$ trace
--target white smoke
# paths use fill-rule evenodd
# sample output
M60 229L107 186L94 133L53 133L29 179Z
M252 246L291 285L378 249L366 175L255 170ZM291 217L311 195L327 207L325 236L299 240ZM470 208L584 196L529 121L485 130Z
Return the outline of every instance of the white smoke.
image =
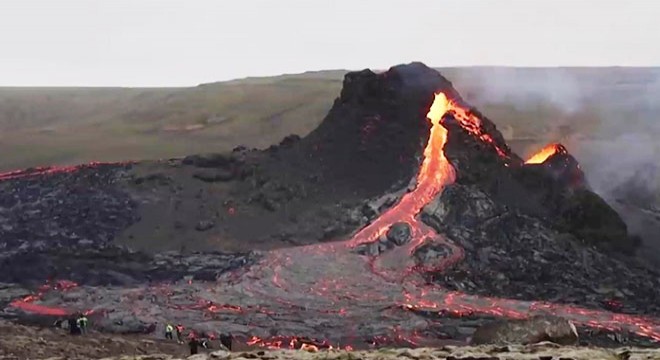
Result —
M546 71L542 69L528 68L487 67L465 69L457 74L457 83L466 83L471 90L471 100L475 103L508 103L520 110L527 110L530 106L542 103L555 105L564 109L568 112L572 112L578 109L584 100L582 96L586 92L581 87L577 79L566 70L559 68Z
M657 154L659 149L656 137L650 133L623 133L612 139L604 140L588 140L574 141L572 153L580 162L592 186L596 192L608 198L613 196L618 187L634 178L636 184L644 186L649 192L657 187L659 179L647 177L653 173L645 170L648 168L660 165Z

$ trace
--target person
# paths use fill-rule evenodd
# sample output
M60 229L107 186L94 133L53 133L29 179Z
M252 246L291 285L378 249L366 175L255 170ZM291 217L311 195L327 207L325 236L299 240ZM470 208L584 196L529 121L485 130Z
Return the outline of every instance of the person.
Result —
M210 349L210 339L207 337L203 337L198 340L198 341L202 348L207 349L207 350Z
M231 334L220 334L219 338L221 346L225 348L230 351L232 350L232 338Z
M80 329L80 333L82 334L86 334L87 332L88 319L87 318L84 314L80 314L80 315L77 320L77 324Z
M215 340L216 338L215 334L213 333L205 333L206 336L201 339L201 345L204 349L208 349L207 350L211 348L211 341Z
M188 344L190 348L190 355L194 355L198 353L198 349L199 343L198 339L194 336L194 333L191 333L191 336L189 336L190 339Z
M171 324L167 323L165 329L165 338L171 340L173 339L173 334L174 328Z
M73 317L73 316L68 319L68 323L69 331L71 335L76 335L80 334L80 330L76 317Z
M177 336L177 340L179 343L183 343L183 334L184 328L180 323L175 327Z

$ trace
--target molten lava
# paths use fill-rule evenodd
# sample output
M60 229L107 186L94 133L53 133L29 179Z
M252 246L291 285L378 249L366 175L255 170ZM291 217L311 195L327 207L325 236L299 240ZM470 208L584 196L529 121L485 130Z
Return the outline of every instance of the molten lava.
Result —
M483 121L468 109L459 105L456 101L450 100L448 103L448 110L451 111L454 117L458 122L462 128L485 143L490 144L496 151L501 158L509 158L505 151L498 146L492 136L483 131Z
M544 163L547 159L556 154L566 154L568 153L566 149L563 145L557 143L553 143L546 146L527 160L524 164L540 164Z
M72 173L84 169L92 169L104 166L129 165L134 163L133 161L117 162L112 163L96 162L97 161L85 164L72 166L54 166L36 167L28 169L11 171L3 173L0 173L0 181L4 181L25 178L51 175L67 173Z
M318 351L320 349L333 349L334 347L326 341L301 337L288 337L278 336L267 339L263 339L253 336L245 343L250 346L256 346L271 349L295 349L304 350L312 352Z
M409 250L404 254L399 251L393 251L380 257L377 261L381 263L401 264L404 255L410 257L425 241L434 239L450 248L450 255L439 264L432 269L423 269L416 266L408 266L407 271L402 274L391 266L390 273L377 263L371 262L371 269L383 278L403 280L409 273L424 271L440 271L460 261L463 257L463 249L451 243L445 241L430 228L416 219L421 209L439 194L444 187L454 182L456 177L455 170L444 154L444 147L447 141L448 131L443 125L447 115L452 116L465 131L486 143L494 147L499 156L506 158L506 153L495 142L491 136L484 131L481 120L469 110L459 105L457 101L448 98L444 92L435 93L434 100L427 114L427 118L431 124L429 139L423 153L424 158L417 176L417 185L413 191L404 195L398 204L384 213L379 218L356 234L350 242L355 246L361 244L374 242L386 232L392 224L399 222L406 222L412 227L412 241L403 248Z
M425 238L421 235L428 235L416 230L420 229L420 225L415 218L419 211L441 191L445 185L452 183L455 179L455 171L444 155L443 148L447 140L447 129L441 125L442 118L452 107L452 103L444 93L437 93L426 117L431 123L429 139L424 151L424 159L417 177L417 185L414 191L404 195L398 204L383 214L371 224L356 234L352 240L354 245L375 241L379 237L385 233L391 225L397 222L407 222L413 227L413 243L418 244Z
M10 306L22 309L22 310L30 313L34 313L53 316L65 316L70 314L70 312L62 308L52 307L36 304L33 302L40 300L47 292L55 290L56 291L66 291L74 288L79 285L74 282L65 280L61 280L53 283L49 282L39 288L39 290L37 294L27 296L23 298L14 300L10 304Z

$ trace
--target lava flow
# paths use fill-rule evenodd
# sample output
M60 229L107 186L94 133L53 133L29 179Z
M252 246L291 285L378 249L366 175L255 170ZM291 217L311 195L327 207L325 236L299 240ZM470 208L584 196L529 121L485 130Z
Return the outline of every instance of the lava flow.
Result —
M114 162L100 162L94 161L82 165L66 166L48 166L36 167L23 170L17 170L1 173L0 174L0 181L4 181L25 178L59 174L72 173L85 169L93 169L105 166L114 166L134 164L132 161Z
M47 306L36 304L34 302L41 299L46 292L53 291L65 291L79 286L76 283L65 280L61 280L51 284L50 282L49 282L39 288L39 292L14 301L9 305L14 307L19 308L26 312L35 313L52 316L65 316L69 314L67 310L60 308Z
M527 160L526 159L525 164L541 164L547 160L547 159L556 154L566 154L568 153L566 149L562 144L553 143L546 146L538 152L533 155Z
M397 222L405 222L412 226L413 232L409 255L419 246L426 237L431 235L431 230L415 218L419 211L441 191L445 185L453 182L455 178L455 171L444 155L443 148L447 139L447 131L440 123L444 115L453 108L453 104L444 93L437 93L426 118L431 122L429 139L424 151L424 158L417 179L417 185L414 191L404 195L400 202L383 214L372 223L356 234L350 241L353 245L357 245L374 241L385 233L391 225Z
M318 347L343 347L364 342L365 338L386 337L392 339L404 334L412 338L430 327L429 323L414 314L422 311L460 315L469 314L484 314L517 318L548 313L565 317L579 324L610 329L625 328L630 331L660 341L660 322L655 319L579 308L575 306L482 297L451 292L441 287L427 284L422 275L427 269L416 267L412 256L422 244L430 242L448 249L447 254L432 270L439 271L460 262L464 255L463 249L447 240L416 218L422 208L438 196L444 188L455 181L456 173L443 151L449 134L444 122L452 118L468 133L493 146L499 155L505 158L506 154L483 129L479 118L441 92L436 94L427 116L432 125L414 190L404 195L398 203L347 241L276 250L267 253L259 263L238 274L223 274L216 284L184 281L170 285L163 296L163 286L135 287L136 296L127 297L130 290L89 287L80 290L75 305L78 309L130 308L133 316L152 322L177 322L255 336L250 340L252 344L271 347L313 346ZM404 222L411 226L412 241L372 257L360 255L354 251L357 246L377 241L394 223ZM530 159L527 163L542 162L564 147L552 146L548 154ZM19 302L12 305L29 310ZM295 336L309 336L305 341ZM70 293L66 301L73 301Z

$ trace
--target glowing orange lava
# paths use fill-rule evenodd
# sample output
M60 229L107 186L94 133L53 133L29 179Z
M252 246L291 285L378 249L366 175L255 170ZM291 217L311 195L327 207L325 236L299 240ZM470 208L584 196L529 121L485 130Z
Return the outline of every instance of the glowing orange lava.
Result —
M297 349L312 352L320 351L318 349L333 349L335 348L326 341L300 337L288 337L278 336L267 339L263 339L253 335L246 343L249 346L256 346L271 349Z
M482 129L482 120L442 92L437 92L427 114L427 118L431 124L429 139L423 153L424 158L417 176L417 185L413 191L404 195L399 203L384 213L372 223L356 234L350 241L353 246L373 242L386 233L391 225L398 222L407 222L412 228L412 241L404 247L406 254L399 251L392 251L387 254L381 255L376 262L393 265L400 264L404 259L404 255L412 255L419 246L427 239L439 238L437 234L429 227L417 220L417 216L423 207L429 203L442 191L444 187L454 182L456 177L455 170L444 154L444 149L447 139L448 131L444 126L443 120L447 114L451 115L464 130L483 141L492 145L501 157L507 157L506 153L498 147L492 137ZM445 259L433 269L425 269L439 271L461 260L464 254L463 249L453 244L439 240L451 249L451 256ZM410 265L405 275L395 270L396 266L389 266L391 274L385 274L387 266L380 266L372 262L371 267L374 272L385 278L402 280L410 272L414 270Z
M127 161L125 162L108 163L98 162L91 162L86 164L73 166L54 166L36 167L24 170L16 170L3 173L0 173L0 181L3 181L29 177L68 173L72 173L85 168L96 168L107 165L126 165L136 163L131 161Z
M556 154L563 154L567 153L566 148L562 145L557 143L553 143L546 146L527 160L524 164L541 164L547 160L550 157Z
M455 179L455 171L444 155L443 148L447 140L447 129L441 125L442 118L452 107L452 103L444 93L437 93L426 117L431 123L429 139L424 151L424 159L417 177L417 185L414 191L404 195L400 202L354 236L352 240L353 245L372 242L385 233L392 224L403 221L409 223L413 229L413 245L419 245L424 239L427 232L417 231L422 228L415 218L419 211L441 191L445 185L452 183Z
M498 146L490 135L484 132L481 119L474 114L468 109L461 106L451 99L448 103L448 110L451 111L455 118L463 129L480 139L480 140L493 146L500 157L507 158L508 156L505 151Z

